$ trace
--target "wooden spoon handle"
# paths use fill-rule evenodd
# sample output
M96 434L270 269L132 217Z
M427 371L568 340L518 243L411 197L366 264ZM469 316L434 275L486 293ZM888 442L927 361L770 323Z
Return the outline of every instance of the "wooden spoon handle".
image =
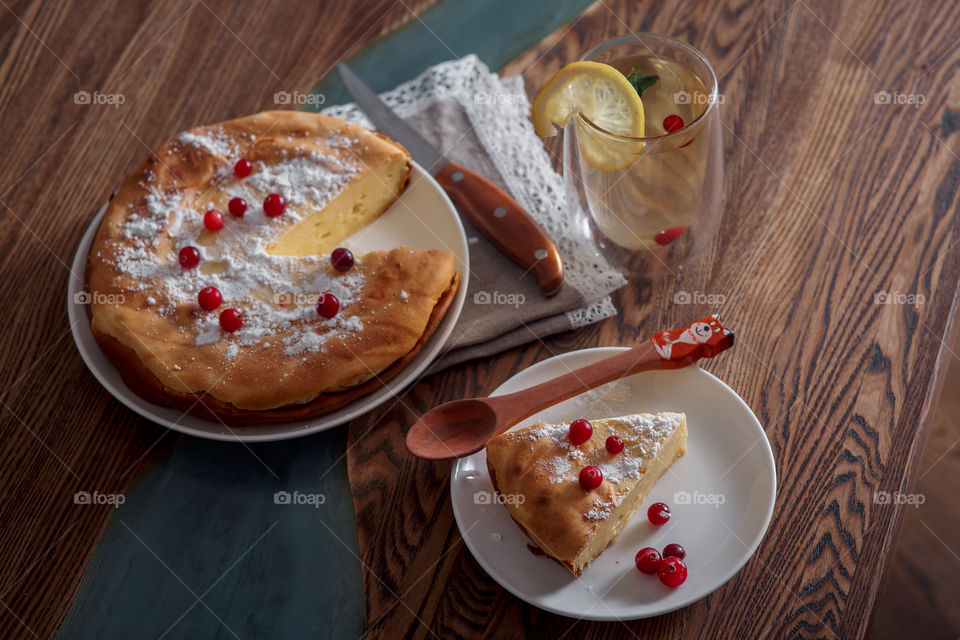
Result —
M496 407L497 415L511 417L501 425L500 432L535 413L569 398L612 381L647 370L680 368L691 364L703 357L712 357L733 345L733 333L722 326L717 316L709 316L681 329L659 333L643 343L624 352L586 366L529 388L510 394L489 399Z

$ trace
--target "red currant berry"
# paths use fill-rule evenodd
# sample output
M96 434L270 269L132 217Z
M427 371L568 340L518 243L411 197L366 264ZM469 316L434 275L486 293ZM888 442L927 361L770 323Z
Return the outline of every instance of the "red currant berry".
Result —
M605 444L607 450L610 454L615 455L623 451L625 445L622 439L618 436L612 435L606 439Z
M228 202L228 209L231 214L236 217L243 217L244 214L247 208L247 203L243 198L235 197Z
M651 505L648 510L648 518L651 523L656 526L661 526L665 524L669 521L671 514L669 506L662 502L658 502Z
M671 244L673 242L683 234L686 228L684 225L680 227L676 227L664 230L655 235L654 240L657 244L664 246Z
M636 568L642 573L650 575L657 573L658 568L661 563L662 559L660 552L656 549L651 547L646 547L637 552L635 559Z
M684 583L687 577L687 568L683 561L679 558L673 557L665 557L661 562L657 571L660 581L665 585L672 588L678 587Z
M317 300L316 307L317 313L322 317L329 319L334 317L338 313L340 306L339 300L332 293L324 293L319 296Z
M583 468L579 475L579 483L584 490L589 491L599 487L603 479L603 474L599 468L591 465Z
M340 271L348 271L354 264L354 257L351 251L345 248L341 247L334 250L331 255L331 262L334 268Z
M214 287L207 287L198 292L198 303L200 307L207 311L211 311L219 307L222 302L222 296L219 290Z
M217 210L210 210L205 213L203 222L206 228L212 231L216 231L220 229L224 226L224 221L222 213Z
M270 193L264 200L263 205L264 213L269 217L277 217L283 214L286 204L285 199L281 195L274 193Z
M593 431L591 423L584 419L577 419L571 423L568 435L568 439L573 445L578 446L588 441L592 436Z
M185 246L179 251L178 256L179 261L182 267L186 269L190 269L196 266L200 260L200 253L194 246Z
M250 175L252 171L252 165L250 161L246 158L242 158L235 163L234 170L235 175L239 178L244 178Z
M681 560L685 559L686 552L683 546L677 543L672 543L663 548L663 557L675 557Z
M242 325L242 314L237 309L229 308L222 311L219 317L219 324L224 331L232 333L240 329Z
M674 115L668 115L663 121L662 126L667 133L671 133L682 129L684 125L684 121L680 116Z

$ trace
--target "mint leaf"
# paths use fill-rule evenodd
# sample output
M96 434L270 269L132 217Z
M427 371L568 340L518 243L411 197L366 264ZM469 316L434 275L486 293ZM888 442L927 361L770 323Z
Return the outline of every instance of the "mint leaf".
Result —
M659 76L655 75L646 76L638 67L634 66L631 71L626 77L637 92L638 96L642 98L644 91L649 88L659 80Z

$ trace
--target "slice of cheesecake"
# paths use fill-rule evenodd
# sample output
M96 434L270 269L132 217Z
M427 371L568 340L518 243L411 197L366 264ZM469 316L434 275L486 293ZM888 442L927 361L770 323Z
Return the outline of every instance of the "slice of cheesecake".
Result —
M538 424L505 432L487 443L487 463L494 486L511 516L544 554L552 557L578 576L601 552L615 540L651 488L676 459L687 451L686 417L680 413L656 413L592 420L592 436L584 443L575 446L568 438L571 423ZM587 491L580 485L579 474L587 466L597 466L604 476L598 487ZM609 436L618 436L625 443L622 451L613 455L605 448Z

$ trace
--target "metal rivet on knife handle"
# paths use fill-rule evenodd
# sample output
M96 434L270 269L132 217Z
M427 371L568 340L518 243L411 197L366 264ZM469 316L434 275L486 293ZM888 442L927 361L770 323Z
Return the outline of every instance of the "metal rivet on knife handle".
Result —
M449 162L435 176L462 214L496 247L508 258L537 280L541 293L548 297L558 293L563 282L563 263L558 251L550 238L531 216L508 194L485 178L462 166ZM458 182L454 179L457 174L463 176Z

